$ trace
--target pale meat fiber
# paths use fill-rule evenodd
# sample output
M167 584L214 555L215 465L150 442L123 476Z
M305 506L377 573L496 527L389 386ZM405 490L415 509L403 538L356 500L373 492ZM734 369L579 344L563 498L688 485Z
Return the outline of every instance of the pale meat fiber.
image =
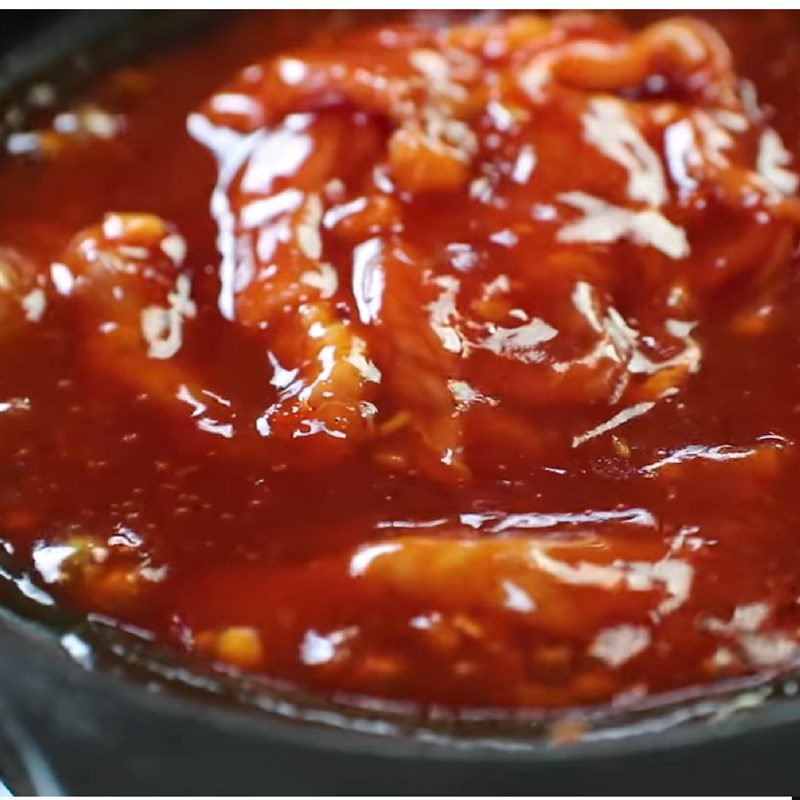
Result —
M584 135L587 141L596 147L606 156L620 165L629 173L627 191L631 200L645 203L654 207L660 206L666 202L668 194L660 158L645 140L635 125L627 116L623 103L609 98L599 98L591 101L589 112L583 116Z
M558 199L584 213L584 218L561 228L557 237L561 242L611 243L628 238L636 244L651 246L673 259L680 259L689 255L690 247L684 230L672 223L659 212L653 210L635 211L613 205L601 199L582 192L575 191L561 194Z
M653 408L656 403L648 401L634 405L621 411L610 419L592 429L572 438L572 447L575 448L596 437L600 436L617 428L632 420L645 414Z
M558 331L541 319L535 318L528 323L514 328L505 328L492 325L488 326L488 337L482 342L481 346L495 354L530 362L534 362L540 359L537 347L553 339L558 335Z
M331 430L321 416L368 402L382 422L410 437L392 463L406 462L413 471L430 460L453 467L452 480L463 480L470 472L463 458L465 432L472 409L489 406L498 426L531 408L510 411L506 396L520 392L538 405L605 400L612 409L604 421L562 437L575 448L648 413L659 400L673 396L702 365L702 351L690 328L673 318L654 319L642 335L614 306L613 286L618 252L644 259L650 250L676 263L694 256L685 226L674 221L665 165L684 191L697 192L707 163L722 171L731 168L741 124L736 100L721 90L719 108L702 106L694 95L650 105L623 97L618 88L644 82L647 59L668 59L679 73L712 51L718 71L708 78L723 87L733 85L723 44L708 30L688 24L661 23L614 46L591 36L523 17L506 30L501 22L495 35L513 37L514 24L547 43L520 76L488 58L467 28L398 51L377 39L374 49L352 69L343 56L283 55L243 75L244 83L215 94L207 108L208 121L223 113L225 130L236 129L236 109L218 98L251 95L266 122L258 129L252 107L242 114L243 138L221 165L215 204L240 211L221 215L220 241L236 236L223 250L234 263L234 316L247 326L270 330L298 303L313 303L274 347L274 362L294 378L268 416L285 419L287 437ZM449 269L430 268L423 253L416 252L414 210L417 199L442 192L440 203L463 190L501 213L504 224L487 233L488 241L506 248L515 263L525 264L526 236L553 236L557 247L586 249L594 278L564 287L576 311L596 335L588 347L575 347L587 334L562 312L531 313L531 289L522 281L512 294L506 274L485 275L484 305L471 300L471 275L482 267L482 247L458 242L457 231L450 231ZM564 96L577 100L566 106L594 168L621 184L614 200L579 189L581 176L547 179L536 140L546 109L560 107ZM151 356L166 359L180 347L180 316L150 307L143 318ZM502 371L514 363L530 368L531 388L521 374L503 386L463 380L478 361ZM356 193L341 176L347 152L363 148L365 183ZM765 133L761 164L780 184L786 156ZM323 232L336 248L344 232L352 249L352 281L344 280L347 267L323 251ZM536 214L510 203L508 183L537 192ZM502 166L489 152L517 133L524 134L515 156ZM426 312L412 325L397 325L398 314L418 299ZM341 105L360 114L358 124L333 122L330 114ZM511 87L518 78L536 98L526 107ZM365 384L376 384L390 374L384 397L365 396ZM666 269L660 284L647 288L653 297L674 291ZM470 386L493 403L466 402L466 392L450 388ZM379 120L389 123L388 139L375 136L370 125ZM489 139L477 123L483 114L492 122ZM389 264L401 253L410 266ZM511 51L526 39L507 39ZM357 317L347 308L352 293ZM361 345L348 344L357 331ZM170 258L186 255L170 247ZM364 431L367 447L375 432ZM281 100L269 105L271 91Z

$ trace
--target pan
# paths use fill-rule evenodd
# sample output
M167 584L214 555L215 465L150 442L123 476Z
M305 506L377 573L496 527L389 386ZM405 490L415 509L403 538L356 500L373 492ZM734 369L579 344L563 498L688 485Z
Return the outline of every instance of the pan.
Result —
M565 720L538 714L463 717L435 711L424 716L406 707L326 700L265 681L245 680L186 666L179 658L97 618L77 618L58 610L50 597L28 577L3 564L0 547L0 778L14 793L58 794L642 794L719 793L796 794L800 786L800 699L795 676L741 680L695 696L661 697L635 712L611 709L588 713L588 728L577 741L569 741ZM78 91L98 71L185 36L200 35L218 16L185 12L85 12L81 13L7 15L0 37L0 108L23 107L30 87L45 78L56 83L60 97Z

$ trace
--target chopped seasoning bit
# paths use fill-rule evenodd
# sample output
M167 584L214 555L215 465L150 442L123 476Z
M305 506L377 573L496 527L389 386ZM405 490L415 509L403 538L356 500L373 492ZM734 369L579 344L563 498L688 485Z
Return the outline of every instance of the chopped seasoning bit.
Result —
M497 405L499 401L495 398L487 396L478 391L467 382L462 380L454 380L452 379L448 381L448 387L456 403L456 407L460 410L465 410L472 405L479 403L483 403L491 406Z
M787 150L777 132L771 128L767 128L762 134L760 141L757 162L757 168L760 175L774 191L784 195L791 195L797 192L800 181L800 177L795 173L785 168L792 162L791 153Z
M310 194L307 198L296 228L297 242L302 252L311 260L320 260L322 253L322 242L320 231L323 215L323 209L320 197L316 194Z
M731 624L736 630L753 632L758 629L770 614L770 606L765 603L753 603L748 605L738 606L735 608Z
M176 280L175 291L168 295L169 307L150 306L141 311L141 324L142 334L148 345L148 354L151 358L166 359L173 357L179 350L182 344L183 323L185 319L194 317L197 312L196 306L190 297L191 283L188 275L179 275Z
M307 271L302 274L300 278L301 282L308 286L318 289L322 299L329 299L337 292L339 284L338 274L335 268L329 263L319 261L317 271Z
M173 263L177 267L181 267L185 260L187 251L187 247L185 239L178 234L169 234L160 241L160 248L164 253Z
M47 308L47 303L46 296L43 290L39 288L35 288L22 298L21 303L27 320L31 322L40 322Z
M759 667L775 667L788 664L800 655L800 644L785 634L775 632L771 633L750 633L744 634L739 638L743 650L752 665Z
M324 187L324 193L327 199L336 202L338 202L342 200L347 190L345 183L341 179L335 178L327 182Z
M533 146L528 144L523 146L520 150L512 171L512 179L515 183L522 184L526 184L533 173L537 162L537 157Z
M365 381L376 383L380 383L381 379L381 372L365 355L367 346L365 341L359 337L354 337L351 351L346 360L357 369Z
M714 652L709 660L709 665L712 671L716 672L728 670L736 664L736 657L734 653L730 648L724 647L719 647Z
M605 629L599 633L589 648L590 654L612 667L618 667L642 652L649 646L651 639L649 629L642 627L627 624Z
M307 66L301 60L293 58L281 58L278 63L278 68L282 81L286 84L292 86L299 84L306 78L308 71Z
M336 659L339 648L358 635L358 627L351 626L323 635L314 630L307 630L300 647L300 658L303 664L310 666L321 666Z
M771 612L771 608L767 603L756 602L738 606L734 610L730 621L726 621L713 617L704 620L704 627L708 630L719 633L751 633L757 631L767 619Z

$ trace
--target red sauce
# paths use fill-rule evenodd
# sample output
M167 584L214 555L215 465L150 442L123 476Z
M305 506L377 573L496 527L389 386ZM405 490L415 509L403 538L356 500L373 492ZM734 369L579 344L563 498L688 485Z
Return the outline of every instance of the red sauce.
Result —
M359 18L247 15L213 34L106 76L89 95L32 135L11 135L0 174L0 534L13 561L70 607L135 626L205 661L278 677L322 693L342 691L456 706L565 707L791 668L800 655L800 275L797 170L800 153L800 40L796 15L771 13L682 20L624 24L608 16L521 17L445 27L440 18L347 33Z

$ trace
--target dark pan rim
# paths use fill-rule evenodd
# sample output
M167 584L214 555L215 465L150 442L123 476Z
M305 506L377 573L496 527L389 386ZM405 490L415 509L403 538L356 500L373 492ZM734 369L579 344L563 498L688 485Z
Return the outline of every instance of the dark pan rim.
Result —
M212 667L205 668L176 651L143 638L139 631L121 629L102 617L66 615L29 577L15 578L0 565L0 635L11 639L11 645L29 649L48 661L46 667L89 686L103 687L109 694L146 711L250 732L255 736L286 739L307 745L392 756L411 756L442 760L531 761L548 762L627 755L721 742L789 726L800 731L800 663L768 675L763 674L674 693L651 696L625 707L609 705L552 711L480 709L458 711L341 695L330 698L309 693L292 685ZM557 739L560 723L577 721L585 727L577 739L566 741Z

